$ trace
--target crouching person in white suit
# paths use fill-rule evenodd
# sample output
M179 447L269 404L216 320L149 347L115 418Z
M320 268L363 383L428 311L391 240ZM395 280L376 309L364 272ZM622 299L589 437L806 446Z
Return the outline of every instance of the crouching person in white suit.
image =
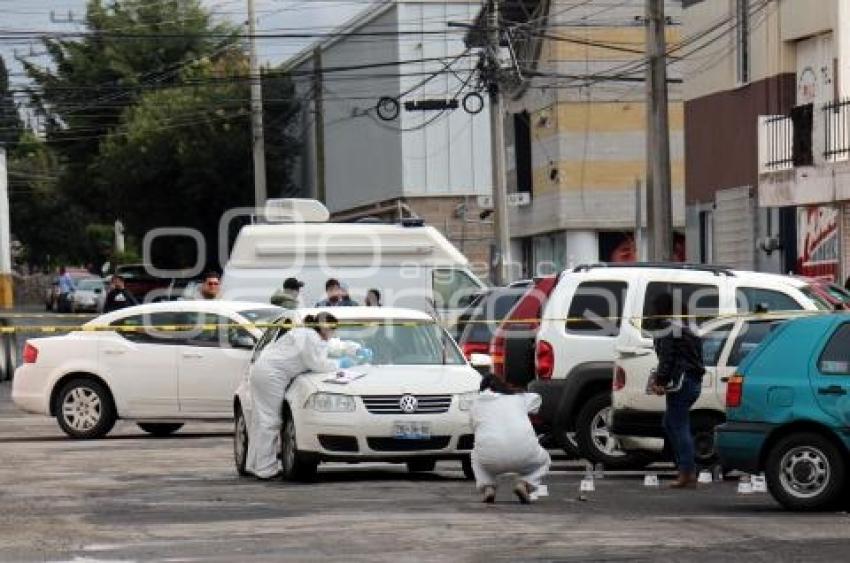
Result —
M505 474L515 474L516 478L513 489L520 502L526 504L531 501L531 494L540 484L542 479L548 472L551 460L547 451L540 446L535 432L528 417L528 413L536 413L541 405L541 397L534 393L525 393L492 377L485 377L481 385L481 390L470 411L475 438L471 459L477 487L483 496L483 502L494 503L496 494L497 478Z
M338 320L329 313L320 313L314 317L309 315L303 320L306 326L293 328L276 341L267 345L262 351L250 375L250 389L253 414L251 418L246 463L246 469L262 480L274 477L282 470L278 455L283 405L285 392L293 378L307 372L332 372L338 369L338 363L329 359L327 341L333 337Z

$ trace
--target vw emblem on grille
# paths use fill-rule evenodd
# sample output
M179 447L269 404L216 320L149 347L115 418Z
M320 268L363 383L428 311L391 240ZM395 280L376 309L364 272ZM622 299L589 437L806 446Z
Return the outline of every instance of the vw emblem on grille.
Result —
M418 401L415 396L411 395L403 395L399 401L399 407L402 412L409 414L415 413L418 407Z

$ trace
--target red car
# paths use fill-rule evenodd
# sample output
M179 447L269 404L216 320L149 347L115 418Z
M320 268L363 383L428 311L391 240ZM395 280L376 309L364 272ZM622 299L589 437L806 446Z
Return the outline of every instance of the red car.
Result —
M796 276L808 282L813 293L833 309L838 310L846 310L850 309L850 293L844 288L828 279L800 276Z

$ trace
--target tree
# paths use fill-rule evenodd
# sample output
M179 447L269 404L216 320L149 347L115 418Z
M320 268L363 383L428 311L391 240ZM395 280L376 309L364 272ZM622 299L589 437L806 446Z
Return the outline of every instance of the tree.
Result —
M155 227L180 226L196 228L204 235L207 247L206 262L211 262L217 254L219 221L224 213L231 208L253 205L253 172L249 101L248 64L244 54L234 50L215 61L198 62L184 70L184 83L142 94L136 106L126 109L117 128L103 144L92 169L100 191L109 194L108 207L124 220L129 233L144 233ZM269 143L274 148L268 160L268 177L272 197L292 190L288 180L293 156L297 153L295 142L283 132L297 111L290 80L278 74L264 81L269 102L264 109L268 124ZM154 259L158 267L183 268L195 263L194 246L184 238L161 248L154 247Z
M17 143L22 133L23 129L21 121L9 83L9 74L4 59L0 55L0 146L5 146L9 152Z
M90 179L90 166L99 153L100 143L121 120L125 109L132 106L149 89L165 87L180 82L183 68L197 60L216 57L217 53L236 42L233 28L222 24L213 24L211 15L198 0L127 0L105 3L101 0L90 0L87 5L86 26L88 33L81 40L47 39L43 42L51 60L48 68L41 68L32 63L21 61L35 85L30 94L36 108L47 120L47 138L63 162L59 187L63 193L79 201L89 202L88 210L93 219L112 220L97 203L109 195L97 191Z

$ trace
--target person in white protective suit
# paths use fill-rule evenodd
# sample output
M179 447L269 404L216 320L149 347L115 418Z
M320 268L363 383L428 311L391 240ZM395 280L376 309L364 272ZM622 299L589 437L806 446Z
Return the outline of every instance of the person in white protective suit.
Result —
M534 393L525 393L490 376L482 380L481 391L474 401L471 411L471 418L475 437L471 460L477 488L482 494L484 503L495 503L497 477L506 474L516 474L513 491L523 504L531 502L531 494L540 484L543 477L547 474L551 461L548 452L540 446L538 439L527 414L537 412L542 402L540 396Z
M293 378L306 372L336 372L339 364L328 357L328 340L333 337L338 320L330 314L322 312L315 316L308 316L303 320L306 326L293 328L276 341L269 344L263 349L250 375L250 389L253 414L251 418L246 464L246 469L260 479L269 479L279 474L282 468L278 457L279 437L282 424L282 408L285 392Z

